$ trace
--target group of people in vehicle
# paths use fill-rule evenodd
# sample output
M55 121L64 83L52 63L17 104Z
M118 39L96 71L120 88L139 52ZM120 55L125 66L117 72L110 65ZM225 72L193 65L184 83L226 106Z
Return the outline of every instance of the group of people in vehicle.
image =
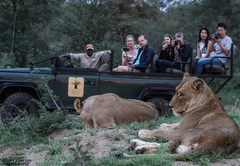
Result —
M227 57L231 49L232 39L226 35L227 29L225 23L218 23L217 28L217 33L211 35L211 40L209 32L207 28L201 28L199 32L199 39L197 45L197 55L195 58L195 66L193 70L193 74L201 74L205 65L212 63L213 65L224 66ZM175 39L169 34L165 34L163 43L161 47L160 52L156 61L156 72L161 73L166 73L166 68L172 68L184 71L185 62L187 62L191 54L191 45L184 43L184 38L183 33L179 32L175 34ZM153 48L148 44L147 36L141 35L138 37L138 41L139 45L135 45L135 38L131 35L126 36L126 45L130 48L126 50L122 50L122 65L117 67L113 69L113 71L120 72L145 72L147 68L151 62L153 57L156 55ZM110 50L99 52L97 53L93 52L94 48L92 44L88 44L86 47L86 53L74 54L64 54L59 56L60 58L64 57L68 57L75 60L79 61L81 63L81 67L88 68L97 68L101 65L99 60L103 54L111 54ZM216 56L220 58L212 58Z
M223 57L227 57L231 49L232 39L228 36L226 35L227 29L225 24L223 23L218 23L217 28L217 33L211 35L212 39L213 40L209 40L209 32L207 28L204 28L200 29L199 34L199 40L197 44L197 57L195 58L196 62L195 69L194 67L193 74L201 74L205 65L212 63L214 65L222 66L223 67L227 59ZM217 56L222 58L213 58Z

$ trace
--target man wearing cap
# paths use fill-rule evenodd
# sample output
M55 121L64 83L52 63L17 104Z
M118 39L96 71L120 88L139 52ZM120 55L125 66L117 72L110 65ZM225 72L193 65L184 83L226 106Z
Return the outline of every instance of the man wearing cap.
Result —
M98 52L94 52L94 46L91 44L87 44L85 48L86 48L86 53L81 53L75 54L71 53L67 54L63 54L59 56L60 59L64 57L67 57L71 59L71 60L73 59L77 61L81 64L81 68L93 68L100 69L98 68L102 65L100 60L103 55L108 54L109 54L110 56L111 52L110 50Z

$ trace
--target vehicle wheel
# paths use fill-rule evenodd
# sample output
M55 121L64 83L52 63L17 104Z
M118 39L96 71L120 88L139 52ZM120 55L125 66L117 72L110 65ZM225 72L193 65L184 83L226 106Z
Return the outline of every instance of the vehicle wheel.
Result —
M30 100L33 98L33 97L25 93L15 93L11 95L3 102L1 110L1 118L4 123L8 123L12 121L13 121L13 119L17 117L21 118L25 116L27 114L31 114L38 115L38 111L39 107L38 107L37 103L36 103Z
M11 64L7 64L3 67L6 69L9 68L13 68L15 67Z
M159 114L159 118L160 116L169 117L173 115L173 111L171 107L169 105L169 101L165 99L161 98L153 98L146 101L148 102L152 102L157 108Z

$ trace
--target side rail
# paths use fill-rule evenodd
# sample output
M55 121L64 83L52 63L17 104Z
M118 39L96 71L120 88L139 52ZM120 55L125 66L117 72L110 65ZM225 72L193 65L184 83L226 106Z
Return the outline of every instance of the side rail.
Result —
M158 57L157 55L152 55L151 57L151 61L149 65L147 66L142 66L134 67L131 72L133 72L135 68L136 69L141 70L142 69L146 69L145 72L146 73L151 73L149 72L154 73L155 73L155 63Z
M195 63L193 55L193 50L191 47L190 54L190 55L187 61L185 63L184 61L178 62L174 62L171 64L171 68L166 68L166 73L179 74L183 75L185 71L186 72L187 72L191 74L193 70L194 64ZM174 64L179 64L181 65L181 69L176 69L172 66L174 66Z
M221 78L226 80L218 87L218 88L215 92L216 95L233 77L233 57L235 52L235 48L236 46L232 44L231 46L231 50L227 57L219 57L217 56L212 59L211 64L206 65L204 67L204 71L202 75L196 75L201 78L204 78L209 79L206 82L208 85L212 83L211 82L217 78ZM224 66L223 67L215 65L212 64L212 62L214 58L226 58L226 61Z
M224 75L222 76L229 75L233 75L233 57L235 49L235 45L232 44L231 47L231 49L229 53L226 57L222 57L218 56L213 57L210 64L204 66L203 74L218 75ZM226 61L223 67L221 66L215 65L214 66L213 61L216 58L221 58L226 59ZM227 71L230 70L229 74L228 75Z

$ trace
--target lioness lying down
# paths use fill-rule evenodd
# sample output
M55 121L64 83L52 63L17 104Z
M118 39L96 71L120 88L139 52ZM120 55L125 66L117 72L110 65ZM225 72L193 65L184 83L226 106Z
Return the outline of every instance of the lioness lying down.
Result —
M175 114L182 115L181 122L170 125L163 124L161 129L151 130L153 131L144 130L140 130L138 134L139 138L161 138L169 140L171 141L162 144L168 147L167 151L172 152L174 151L178 154L171 154L172 158L180 160L194 153L198 155L205 154L211 154L214 150L217 154L226 155L232 153L237 149L240 138L240 131L238 126L226 112L222 104L218 98L205 83L203 80L196 77L190 77L189 74L185 74L182 82L176 88L176 92L171 101L170 102L170 106L172 106ZM141 140L136 139L130 141L132 148L138 153L157 153L156 147L160 146L160 144L141 141ZM128 158L139 156L142 156L138 155L131 156L123 153L123 157Z
M86 129L92 129L98 127L109 127L124 123L127 123L135 121L141 122L146 121L154 120L158 120L159 116L158 117L158 112L154 104L141 101L132 99L125 99L121 98L115 94L111 93L99 95L92 96L88 98L81 103L79 99L74 100L74 106L77 111L84 122Z

